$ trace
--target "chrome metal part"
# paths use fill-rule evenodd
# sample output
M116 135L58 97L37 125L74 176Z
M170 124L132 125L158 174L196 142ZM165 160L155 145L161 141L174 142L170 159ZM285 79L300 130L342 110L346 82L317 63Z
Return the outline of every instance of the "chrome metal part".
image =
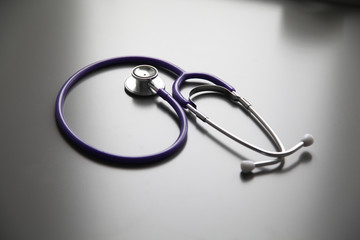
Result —
M157 90L161 88L165 88L165 83L158 75L158 70L154 67L150 65L139 65L134 68L131 75L125 82L125 90L133 94L141 96L151 96L156 94Z

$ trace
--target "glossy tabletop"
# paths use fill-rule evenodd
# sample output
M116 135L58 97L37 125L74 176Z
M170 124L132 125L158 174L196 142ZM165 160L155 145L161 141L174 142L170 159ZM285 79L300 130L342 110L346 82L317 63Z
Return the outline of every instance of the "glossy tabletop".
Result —
M79 240L146 239L359 239L360 164L358 150L360 143L360 94L360 8L350 5L284 0L220 0L88 1L0 1L0 110L0 240L38 239L75 239ZM240 163L244 159L263 160L269 159L251 151L225 137L188 113L189 131L185 146L175 155L157 164L133 168L109 165L81 153L64 139L55 122L55 100L60 88L71 75L84 66L103 59L130 55L148 56L167 60L188 71L210 73L230 83L240 95L247 98L277 133L287 149L297 143L305 133L311 133L315 139L314 145L287 157L284 165L259 169L249 175L241 174ZM65 102L64 113L69 124L76 134L93 146L112 153L133 156L155 153L167 147L176 139L179 129L176 114L160 97L135 98L124 91L124 84L134 65L109 68L90 75L74 87ZM196 98L199 109L234 133L250 142L270 150L275 148L257 125L239 108L217 95L207 94ZM166 88L170 93L174 76L160 69L158 74L166 81ZM199 81L195 79L182 90L185 96Z

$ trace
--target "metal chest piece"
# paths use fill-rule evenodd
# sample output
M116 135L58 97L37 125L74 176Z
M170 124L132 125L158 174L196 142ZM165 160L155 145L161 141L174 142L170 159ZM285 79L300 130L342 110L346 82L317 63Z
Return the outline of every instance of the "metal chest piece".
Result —
M135 67L132 71L131 75L125 82L125 90L132 94L133 94L141 96L151 96L156 94L156 90L161 88L165 88L165 84L163 80L158 76L158 70L154 67L150 65L140 65Z

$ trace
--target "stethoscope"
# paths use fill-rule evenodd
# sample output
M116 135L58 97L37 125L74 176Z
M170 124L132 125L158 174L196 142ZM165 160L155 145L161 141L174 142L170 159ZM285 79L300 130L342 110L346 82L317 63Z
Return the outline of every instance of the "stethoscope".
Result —
M284 157L292 154L303 147L310 146L314 141L313 137L309 134L305 134L298 143L288 150L285 149L281 141L277 135L246 99L237 95L235 89L227 83L216 77L205 73L190 73L185 71L173 64L162 60L153 58L136 56L131 56L127 57L121 57L104 60L89 65L81 69L69 78L60 90L56 102L56 119L59 127L70 142L86 153L94 157L115 163L124 164L143 164L156 162L168 157L178 151L186 141L188 127L188 123L186 115L183 109L187 109L197 117L214 128L235 141L261 154L271 157L276 157L276 159L261 161L243 160L241 163L242 172L247 173L258 167L266 166L278 163L283 161ZM81 79L93 72L111 66L128 65L131 64L138 65L132 70L131 75L125 82L125 90L135 96L150 96L156 94L169 103L176 113L179 119L180 132L176 140L166 149L160 152L154 154L143 156L124 156L112 154L101 150L89 145L78 137L71 129L67 123L64 116L63 109L65 99L71 88ZM200 112L194 102L194 98L200 94L211 92L221 93L233 101L239 103L249 114L263 129L275 145L278 151L268 151L243 140L221 127L204 114ZM182 84L190 79L201 79L209 81L212 84L201 85L192 89L189 94L189 99L185 98L180 91ZM172 87L172 97L165 89L165 85L159 75L157 68L171 72L177 77Z

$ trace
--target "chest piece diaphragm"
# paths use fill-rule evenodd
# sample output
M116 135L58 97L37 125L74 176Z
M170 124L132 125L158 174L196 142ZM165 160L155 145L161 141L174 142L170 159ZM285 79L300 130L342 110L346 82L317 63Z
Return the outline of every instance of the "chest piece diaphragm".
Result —
M142 96L151 96L156 94L156 90L161 88L165 88L165 83L158 75L158 70L154 67L150 65L140 65L133 68L131 75L125 82L125 90L130 93L135 95Z

